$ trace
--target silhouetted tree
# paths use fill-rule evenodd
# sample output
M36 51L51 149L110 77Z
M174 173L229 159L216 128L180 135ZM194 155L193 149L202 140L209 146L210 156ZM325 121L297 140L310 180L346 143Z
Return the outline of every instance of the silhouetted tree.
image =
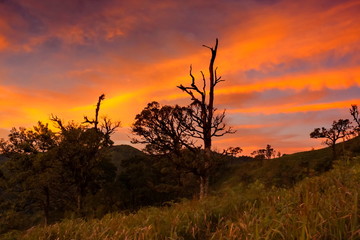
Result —
M101 94L103 95L100 95L96 106L95 113L95 118L93 120L89 120L87 116L84 116L84 123L94 124L92 125L94 125L94 129L98 129L99 118L99 114L101 102L105 99L105 94Z
M57 146L57 138L54 133L48 128L48 124L39 123L31 129L21 128L18 129L14 128L10 132L8 141L1 140L0 145L0 152L9 158L5 163L6 173L4 177L6 181L6 192L8 199L12 199L12 203L15 211L34 211L34 209L40 209L43 211L44 223L48 224L50 215L51 205L58 201L59 193L61 188L59 180L59 173L58 164L53 158L51 150Z
M253 151L251 154L252 155L253 155L255 159L262 159L260 160L267 159L272 159L270 158L275 157L276 151L268 143L265 149L261 149Z
M209 65L209 76L208 81L205 77L205 75L201 70L202 80L202 86L198 86L195 78L192 73L192 66L190 66L190 72L191 82L190 86L181 85L177 87L189 95L192 101L191 105L192 109L191 114L192 121L188 128L191 130L189 135L193 138L197 138L203 140L203 148L205 152L205 156L202 168L203 170L200 176L200 193L199 195L200 199L207 195L208 191L210 170L213 168L211 153L212 141L212 137L219 137L229 133L235 132L230 128L228 128L224 122L225 115L225 111L217 115L215 113L217 109L214 106L215 87L219 83L223 81L221 77L217 75L217 68L214 68L214 65L217 53L218 43L218 39L216 39L215 47L209 47L203 44L203 46L211 50L211 57Z
M360 118L359 114L358 107L357 105L351 105L350 112L350 113L354 120L357 125L357 126L354 127L354 129L358 135L360 132Z
M325 139L324 143L332 148L333 155L333 159L337 159L336 147L336 143L338 139L345 138L349 135L351 127L349 119L340 119L337 121L333 121L332 127L329 129L323 128L325 127L319 128L315 128L313 132L310 133L310 137L313 138L325 138Z
M191 119L189 116L189 109L185 107L181 107L177 105L173 107L168 105L162 106L156 102L151 102L143 109L141 113L136 115L135 121L131 128L133 133L141 138L132 139L132 143L141 143L146 144L146 151L151 154L164 154L175 153L176 155L180 155L181 149L186 148L191 149L195 148L193 141L190 139L188 126L191 125Z
M270 146L272 145L267 144L266 149L265 155L266 159L270 159L275 156L276 151L274 150L275 149Z
M257 149L259 150L255 150L251 153L252 157L253 155L255 159L264 160L266 157L266 149Z
M224 149L222 154L226 155L227 156L238 157L243 150L239 147L230 147L226 149Z
M200 149L196 147L193 141L189 135L189 126L192 120L189 114L190 109L186 107L162 105L156 102L151 102L143 109L141 113L136 116L134 124L132 126L132 132L139 137L132 140L133 143L141 143L146 144L145 151L153 155L152 159L153 163L151 166L154 167L154 173L156 169L165 175L158 178L169 180L168 182L164 181L158 181L159 187L154 182L154 188L162 192L166 191L173 192L177 189L183 192L184 180L184 176L188 176L189 173L199 176L201 168L195 164L193 159L199 155Z
M120 125L120 122L113 123L108 119L104 119L103 123L98 127L99 122L98 117L101 102L105 96L100 95L97 105L94 120L90 120L85 116L85 123L91 124L89 126L78 124L72 122L66 125L56 116L52 116L51 120L56 123L56 127L60 129L60 135L61 139L56 150L56 156L61 163L64 170L64 174L63 178L72 188L75 197L69 196L72 202L76 202L76 210L79 215L83 215L83 209L84 199L89 192L95 193L101 186L108 174L105 170L112 168L107 167L110 160L108 154L109 148L113 143L110 137Z

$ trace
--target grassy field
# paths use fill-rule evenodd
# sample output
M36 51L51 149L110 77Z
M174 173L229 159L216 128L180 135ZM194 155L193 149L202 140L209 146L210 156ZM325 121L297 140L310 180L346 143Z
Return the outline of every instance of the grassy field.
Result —
M313 170L328 160L328 149L299 153L272 160L274 162L248 162L234 166L229 176L216 186L216 191L203 201L187 200L164 207L156 208L144 208L133 214L125 214L119 213L107 215L101 219L84 220L80 219L67 220L47 227L34 227L24 232L15 232L4 235L2 239L57 239L62 240L76 239L80 240L121 239L155 239L292 239L360 239L359 206L360 172L360 156L358 155L359 139L344 146L343 158L334 163L334 168L328 172L322 173ZM301 178L288 185L287 181L271 180L275 176L282 178L276 172L280 169L289 170L282 174L290 175L299 171L303 172ZM242 172L247 172L249 180L242 180ZM248 167L252 164L253 169L244 170L244 166ZM299 170L290 171L292 165ZM276 170L269 173L270 169ZM281 168L284 163L286 167Z

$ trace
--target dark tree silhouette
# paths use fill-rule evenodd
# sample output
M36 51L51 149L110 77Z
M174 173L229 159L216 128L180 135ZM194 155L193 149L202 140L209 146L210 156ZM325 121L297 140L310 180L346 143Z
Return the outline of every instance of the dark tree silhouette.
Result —
M267 144L266 149L265 155L266 159L270 159L275 156L276 151L274 150L275 149L270 146L272 145Z
M350 113L354 120L357 125L357 126L354 127L354 129L358 135L360 132L360 118L359 114L358 107L357 105L351 105L350 112Z
M140 114L136 115L135 121L132 127L132 132L136 135L140 137L140 139L133 138L132 143L141 143L146 144L145 152L146 151L151 154L165 154L174 153L179 156L181 151L184 148L191 149L195 148L193 141L190 139L188 126L191 125L191 119L189 115L189 109L185 107L181 107L177 105L173 107L168 105L162 106L156 102L151 102L144 108Z
M227 156L238 157L241 153L244 150L239 147L230 147L226 149L224 149L222 154Z
M7 184L6 192L8 196L5 201L11 200L13 205L16 206L15 211L27 211L30 209L41 209L44 217L44 224L47 225L50 217L50 211L54 206L55 202L59 202L57 198L59 195L60 182L58 165L51 155L51 150L57 146L57 138L54 132L49 129L47 124L39 123L31 129L21 128L13 128L10 133L8 141L0 139L0 152L9 158L5 163L6 174L4 176L6 180Z
M259 150L255 150L251 153L252 157L253 155L255 159L259 159L261 160L265 159L265 155L266 149L257 149Z
M120 122L113 122L106 117L98 128L99 121L98 116L101 102L106 97L102 94L99 98L96 109L94 120L90 120L86 117L84 123L90 124L90 126L86 126L72 122L66 125L56 116L52 116L51 119L61 131L60 134L61 140L56 150L56 156L62 164L65 173L67 174L64 178L72 188L74 193L73 202L76 202L76 210L79 215L83 215L84 199L90 191L95 191L101 187L101 183L106 176L104 165L105 166L109 164L108 150L113 143L110 137L120 125Z
M95 118L93 120L89 120L87 116L84 116L84 120L83 124L84 123L94 124L94 129L98 129L99 118L99 114L101 102L105 99L105 94L101 94L103 95L100 95L96 106L95 113Z
M192 107L191 115L192 121L188 128L191 129L190 134L191 137L201 139L204 145L203 146L205 153L205 159L203 168L204 172L200 178L200 199L207 195L209 182L210 169L213 167L211 161L211 157L212 137L219 137L229 133L233 133L235 132L224 123L225 111L217 115L215 113L217 109L214 106L215 86L224 80L217 74L217 68L214 68L214 65L217 53L218 45L218 39L216 39L215 47L209 47L203 44L203 46L211 50L211 57L209 65L209 77L207 81L205 75L201 70L202 80L202 86L198 86L195 78L192 73L192 66L190 66L190 72L191 82L190 86L181 85L177 87L189 95L192 101L191 107Z
M172 106L167 105L163 106L156 102L151 102L138 114L132 127L132 132L139 137L132 140L133 143L141 143L146 144L145 151L151 154L156 160L158 167L164 166L164 162L165 158L169 162L165 164L168 171L161 171L173 176L179 180L175 183L180 190L186 181L192 174L199 179L205 176L209 171L214 169L223 160L218 156L212 155L212 169L205 167L204 150L195 145L194 138L192 137L192 125L193 121L191 113L193 109L188 107ZM233 148L230 154L235 154L242 150L239 148ZM168 184L161 184L169 189L175 189Z
M333 159L337 159L336 147L336 143L338 139L345 138L350 134L349 130L351 129L351 122L347 119L340 119L337 121L333 121L332 127L329 129L323 128L325 127L319 128L315 128L313 132L310 133L310 137L313 138L325 138L325 139L324 143L332 148L333 155Z
M260 160L267 159L272 159L270 158L275 157L276 151L268 143L265 149L261 149L253 151L251 154L252 155L253 155L255 159L262 159Z

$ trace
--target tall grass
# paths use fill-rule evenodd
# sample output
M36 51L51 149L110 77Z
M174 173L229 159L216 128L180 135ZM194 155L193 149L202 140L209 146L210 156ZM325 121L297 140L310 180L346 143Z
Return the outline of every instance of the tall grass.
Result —
M290 189L273 188L267 189L260 181L247 186L241 185L224 187L221 191L203 201L187 200L169 207L142 209L135 214L125 215L120 213L108 215L101 219L85 221L80 219L68 220L46 227L35 227L22 234L21 239L62 239L66 240L75 239L82 240L125 239L153 240L164 239L290 239L360 239L359 209L360 165L346 166L339 164L331 171L321 176L306 179Z

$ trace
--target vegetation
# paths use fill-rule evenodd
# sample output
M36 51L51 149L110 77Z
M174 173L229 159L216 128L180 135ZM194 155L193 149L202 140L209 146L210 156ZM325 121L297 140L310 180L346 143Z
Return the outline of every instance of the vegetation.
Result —
M21 234L21 239L359 239L359 201L358 190L360 186L360 157L356 156L349 161L338 161L330 172L317 176L305 179L291 188L268 187L259 180L247 185L242 182L235 183L231 182L224 183L216 193L202 201L188 200L167 207L155 208L144 208L133 214L110 214L101 219L87 221L79 219L69 220L44 228L36 227ZM359 139L348 148L359 147ZM317 151L311 151L303 154L307 155Z

